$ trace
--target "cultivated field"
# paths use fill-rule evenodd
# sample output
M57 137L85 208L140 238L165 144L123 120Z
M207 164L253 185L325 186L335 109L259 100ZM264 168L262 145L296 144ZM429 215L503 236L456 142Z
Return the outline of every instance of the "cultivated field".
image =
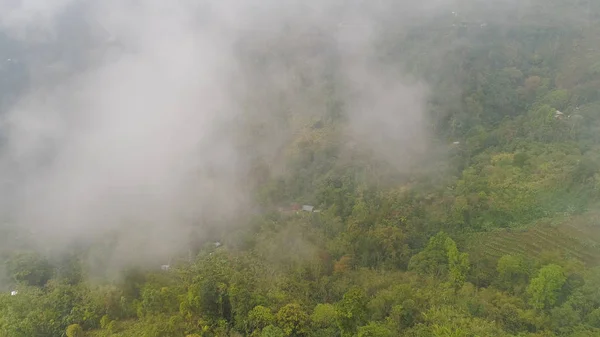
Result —
M590 266L600 264L600 212L589 212L583 215L569 218L558 224L540 223L526 229L505 229L479 234L473 238L467 248L471 254L479 254L493 258L497 258L507 254L522 254L534 258L538 258L545 254L559 254L565 257L576 259Z

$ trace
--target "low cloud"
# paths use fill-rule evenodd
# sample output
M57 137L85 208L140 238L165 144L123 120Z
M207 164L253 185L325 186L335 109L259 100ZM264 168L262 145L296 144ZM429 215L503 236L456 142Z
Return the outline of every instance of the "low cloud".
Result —
M428 135L425 111L426 85L403 75L399 65L385 64L378 57L376 43L380 33L377 19L389 8L399 9L399 4L350 4L310 1L299 4L293 1L82 1L9 1L0 6L2 29L25 45L38 45L42 34L48 43L78 51L74 59L30 55L30 86L1 120L0 131L4 136L0 158L0 181L5 192L1 195L8 221L31 231L38 245L56 250L79 240L87 240L119 232L119 242L113 258L123 263L173 254L185 247L191 228L201 228L206 222L230 222L253 209L251 171L255 161L262 158L271 169L281 164L279 154L294 136L293 117L322 116L328 111L324 103L324 74L333 74L349 121L345 136L402 170L415 154L426 153ZM74 45L57 26L75 14L81 14L85 21L78 26L93 41ZM32 35L32 31L48 33ZM408 3L403 8L409 14Z

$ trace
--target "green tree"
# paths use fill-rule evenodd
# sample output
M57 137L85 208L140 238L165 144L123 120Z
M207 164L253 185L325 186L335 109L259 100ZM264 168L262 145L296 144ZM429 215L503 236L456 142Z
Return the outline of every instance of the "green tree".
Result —
M317 304L315 307L311 316L311 320L314 326L318 328L325 328L333 326L336 324L336 310L334 306L330 304Z
M358 337L393 337L394 335L390 329L384 325L380 323L375 322L371 322L367 325L358 328Z
M446 275L448 271L447 238L449 238L446 233L440 232L433 237L431 237L426 247L420 252L412 257L409 264L409 269L425 275L429 275L439 277Z
M530 297L529 303L536 309L545 309L550 308L555 305L561 290L566 281L566 277L563 269L561 266L554 264L549 264L540 269L536 277L532 279L527 289L527 292Z
M403 301L401 305L395 305L393 306L389 315L386 319L387 324L395 329L395 331L400 331L414 324L416 317L418 313L415 302L410 299Z
M449 276L451 284L457 289L461 287L464 283L468 272L470 267L467 253L460 253L457 248L456 243L450 238L446 238L446 248L448 257L449 271Z
M71 324L73 325L69 325L66 330L66 336L69 337L82 337L84 336L84 332L82 328L79 324Z
M567 304L562 305L551 310L550 315L551 327L557 334L562 335L567 335L573 332L573 330L579 323L580 325L581 318L578 312L574 308Z
M308 331L309 321L309 317L299 304L295 303L290 303L281 308L277 313L276 318L277 323L283 330L286 336L304 336Z
M317 304L313 311L311 316L312 328L310 335L312 337L337 337L340 333L337 325L336 318L336 310L334 305L328 304Z
M447 274L452 285L458 289L465 282L467 274L470 268L468 254L459 252L457 247L455 241L443 232L439 232L436 236L432 237L425 249L411 258L409 265L409 269L414 270L422 274L433 276L439 278L445 277Z
M284 337L289 336L285 334L285 333L281 328L271 325L269 325L262 330L261 337Z
M358 327L365 324L367 320L367 308L368 300L366 294L362 288L354 287L345 293L342 300L336 304L336 310L337 322L343 337L355 335Z
M247 319L250 330L251 331L261 330L267 326L273 324L275 320L274 316L269 308L260 305L253 308L248 314L248 319Z
M526 286L529 281L529 266L527 266L526 262L522 256L514 255L504 255L498 260L496 270L498 273L498 277L495 284L501 289L506 290L512 289L517 291L518 294L521 288Z

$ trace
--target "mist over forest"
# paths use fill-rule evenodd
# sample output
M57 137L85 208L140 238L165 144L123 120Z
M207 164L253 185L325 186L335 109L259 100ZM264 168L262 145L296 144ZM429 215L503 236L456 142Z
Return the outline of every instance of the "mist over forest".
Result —
M600 224L600 2L589 0L319 0L171 0L0 0L0 337L63 336L215 336L305 337L478 336L596 336L600 334Z

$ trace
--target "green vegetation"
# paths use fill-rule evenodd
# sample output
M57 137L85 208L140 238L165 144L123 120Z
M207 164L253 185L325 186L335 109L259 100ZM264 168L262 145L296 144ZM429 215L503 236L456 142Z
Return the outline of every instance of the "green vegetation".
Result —
M428 113L436 142L446 155L432 155L414 171L398 173L368 153L342 147L339 126L345 124L344 110L332 91L322 92L328 111L317 121L305 121L286 150L286 173L278 177L260 173L262 181L255 194L264 211L233 230L216 230L224 246L199 245L197 257L171 264L170 270L129 268L116 280L90 280L84 258L86 249L79 247L62 259L51 259L32 251L2 251L10 287L0 295L0 337L63 336L113 337L222 336L293 337L361 337L600 336L600 229L595 209L600 201L600 48L600 2L556 0L534 0L532 6L495 16L464 9L467 16L488 15L485 23L461 25L458 18L441 15L408 27L395 28L392 24L377 44L381 61L404 65L406 72L433 84ZM320 212L292 212L279 209L295 202L313 203ZM326 84L335 87L335 81L324 74Z

